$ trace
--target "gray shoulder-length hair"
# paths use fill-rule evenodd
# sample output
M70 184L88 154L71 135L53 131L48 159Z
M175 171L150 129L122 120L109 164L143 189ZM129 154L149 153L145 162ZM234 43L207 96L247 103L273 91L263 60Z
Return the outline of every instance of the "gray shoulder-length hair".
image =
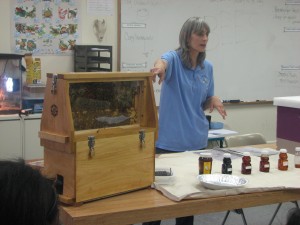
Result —
M204 33L205 33L209 34L210 30L208 24L199 17L191 17L184 23L181 29L179 37L179 46L176 50L180 53L183 63L186 67L191 68L192 64L189 52L190 51L188 43L191 37L191 35L195 33L195 34L200 35ZM202 68L203 66L203 61L205 60L206 54L205 52L200 52L197 59L197 64L199 64Z

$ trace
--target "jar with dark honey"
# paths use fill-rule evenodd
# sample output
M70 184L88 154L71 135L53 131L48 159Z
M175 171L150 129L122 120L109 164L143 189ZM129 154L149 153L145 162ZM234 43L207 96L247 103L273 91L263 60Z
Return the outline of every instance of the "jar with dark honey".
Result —
M251 174L252 169L251 160L250 153L248 152L244 152L243 155L242 160L241 173L244 174Z
M232 174L232 169L231 154L229 153L224 153L223 158L222 170L222 174Z
M269 157L268 150L262 150L260 164L260 172L269 172L270 168Z
M199 162L199 172L200 176L202 174L211 174L212 167L212 163L213 159L212 158L212 154L208 152L204 152L206 153L200 153Z

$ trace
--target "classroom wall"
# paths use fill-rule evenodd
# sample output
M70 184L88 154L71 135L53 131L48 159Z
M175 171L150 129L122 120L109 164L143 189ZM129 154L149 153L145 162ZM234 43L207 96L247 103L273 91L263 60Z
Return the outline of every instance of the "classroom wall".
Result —
M155 59L166 51L178 47L178 34L183 23L191 16L201 16L209 25L211 30L206 50L207 59L214 64L215 93L225 99L240 99L244 101L271 100L276 96L284 96L299 95L300 79L299 54L300 50L299 33L297 27L300 22L300 7L281 0L200 0L190 0L186 1L178 0L172 0L170 6L170 0L142 0L136 1L128 0L122 1L121 18L121 71L134 70L140 70L149 71ZM159 105L160 86L154 86L157 105ZM181 9L179 15L177 9Z
M263 134L270 143L276 140L276 107L271 104L258 104L242 105L237 104L237 105L226 105L228 116L225 121L215 112L212 113L212 121L220 121L224 122L224 126L225 128L234 130L241 134L256 132L259 132ZM118 20L117 11L117 0L111 0L114 1L115 11L113 16L91 16L86 14L86 1L80 1L82 12L81 11L82 29L82 40L81 44L94 44L113 45L113 70L116 70L117 66L117 24ZM10 29L11 9L10 0L2 0L0 3L0 16L1 14L0 27L1 34L0 43L0 53L11 53L11 36ZM46 72L68 72L73 70L73 56L41 56L42 66L42 81L46 81ZM102 42L98 43L93 33L92 25L93 19L105 19L108 23L106 34Z
M276 122L277 112L276 107L271 104L266 104L258 105L254 104L244 105L235 104L225 105L228 117L224 120L220 117L215 110L212 114L212 121L224 122L224 128L237 131L239 134L254 133L258 132L263 134L268 142L276 142Z

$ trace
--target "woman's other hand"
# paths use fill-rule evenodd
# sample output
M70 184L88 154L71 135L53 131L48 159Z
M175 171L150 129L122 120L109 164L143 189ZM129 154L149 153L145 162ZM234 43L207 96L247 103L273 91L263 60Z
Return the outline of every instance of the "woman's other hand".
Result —
M204 108L209 109L210 114L214 109L218 109L217 110L224 120L227 115L225 108L222 102L219 97L215 96L213 96L209 98L206 103L206 107Z

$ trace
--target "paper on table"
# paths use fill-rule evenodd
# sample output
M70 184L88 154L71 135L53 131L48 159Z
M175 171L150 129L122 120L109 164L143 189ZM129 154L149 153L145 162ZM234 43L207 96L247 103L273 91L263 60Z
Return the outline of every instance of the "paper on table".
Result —
M268 150L268 154L271 155L275 155L279 153L278 151L270 148L256 148L248 146L249 147L235 148L234 149L235 151L240 152L250 152L251 155L257 156L261 156L262 149L263 150Z
M211 129L210 131L209 129L208 136L209 137L211 138L216 137L224 137L230 135L237 134L237 132L235 131L233 131L225 129Z

